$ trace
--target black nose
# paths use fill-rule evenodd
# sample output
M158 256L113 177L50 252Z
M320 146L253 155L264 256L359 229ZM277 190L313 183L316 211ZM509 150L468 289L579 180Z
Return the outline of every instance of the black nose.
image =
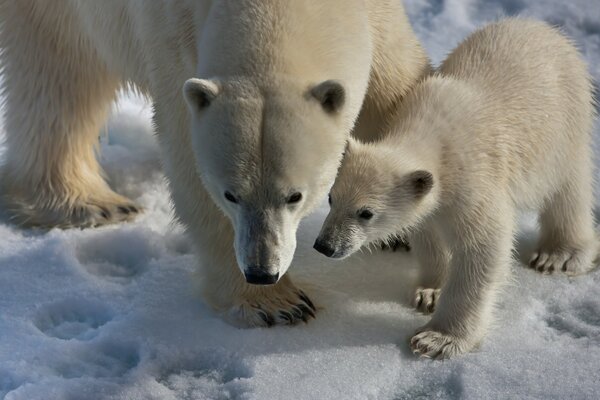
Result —
M268 269L264 267L249 267L245 272L245 276L247 283L257 285L269 285L274 284L278 281L279 273L273 274L266 272Z
M314 249L328 257L332 257L335 252L335 250L329 246L329 245L322 241L318 239L317 238L314 245Z

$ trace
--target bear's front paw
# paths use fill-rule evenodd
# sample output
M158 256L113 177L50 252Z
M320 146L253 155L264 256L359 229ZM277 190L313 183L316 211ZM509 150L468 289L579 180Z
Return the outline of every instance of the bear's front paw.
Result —
M395 252L399 250L403 250L409 252L411 249L410 243L409 243L407 238L402 236L398 235L389 240L380 242L379 245L381 249L385 251L389 250Z
M410 346L413 353L421 357L435 359L446 359L463 353L470 350L465 341L455 336L430 329L431 328L423 327L410 339Z
M413 305L417 311L421 312L425 314L429 314L434 312L436 303L438 302L441 293L440 289L418 287L415 292L415 296L413 301Z
M532 255L529 264L530 268L534 269L539 272L545 274L551 274L556 271L561 271L568 275L578 275L589 271L593 267L594 249L592 245L589 249L559 248L539 250Z
M271 287L264 287L254 293L244 296L241 302L229 309L225 314L225 319L229 322L236 326L243 327L270 327L274 325L294 325L300 322L307 322L316 316L317 308L311 299L307 296L305 292L297 288L290 283L282 283L281 282ZM279 287L280 283L283 287Z

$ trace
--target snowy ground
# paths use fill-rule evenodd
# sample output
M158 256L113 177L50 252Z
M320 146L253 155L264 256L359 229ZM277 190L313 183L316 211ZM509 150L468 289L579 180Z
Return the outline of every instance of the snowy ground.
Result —
M361 254L342 263L330 262L310 248L327 209L326 205L305 221L300 230L297 257L290 274L310 285L315 298L324 308L314 322L291 328L240 330L222 323L196 296L189 278L195 261L179 228L172 225L166 188L158 164L157 146L151 133L149 105L131 96L123 99L111 118L104 138L102 161L115 188L143 204L148 211L134 223L99 229L39 232L18 229L0 222L0 396L10 400L63 399L340 399L485 398L600 399L600 270L576 279L540 276L515 261L513 279L502 296L497 323L479 351L444 362L418 360L409 353L406 339L427 319L413 312L407 304L414 272L414 260L406 253ZM453 0L407 0L407 8L415 28L436 63L467 34L481 24L502 15L524 14L559 24L580 44L596 79L600 79L600 0L513 0L491 1ZM525 258L535 239L535 223L524 216L519 250Z

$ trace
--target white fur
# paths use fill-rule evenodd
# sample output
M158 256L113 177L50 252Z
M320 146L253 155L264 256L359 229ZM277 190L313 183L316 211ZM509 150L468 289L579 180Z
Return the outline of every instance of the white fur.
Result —
M198 250L202 288L206 301L231 320L244 326L296 322L311 314L312 303L285 275L295 249L295 231L301 218L311 211L332 184L348 134L353 128L356 135L366 139L375 135L411 86L429 70L428 60L410 28L401 4L396 0L277 1L273 0L202 1L82 0L0 0L0 41L6 98L7 157L2 176L4 198L20 224L51 226L88 226L128 219L138 210L130 201L114 193L103 180L93 150L99 128L119 86L132 85L153 99L154 120L177 215ZM332 79L344 86L344 105L332 112L321 106L322 94L317 85ZM247 284L236 266L245 271L250 264L284 277L275 285L260 287ZM285 197L296 191L302 193L302 201L294 205L285 204ZM235 206L224 199L224 190L232 191L242 201ZM201 108L193 102L206 94L211 106Z
M432 319L411 340L411 349L425 357L448 357L473 349L481 340L489 324L497 291L509 269L515 229L515 212L517 208L540 210L541 241L530 265L542 272L564 271L568 274L578 274L591 270L598 248L594 230L592 188L591 129L594 115L590 81L585 65L574 46L556 30L540 22L511 19L489 25L471 35L451 53L435 75L418 84L406 99L386 137L372 145L351 141L332 192L332 208L319 237L346 255L368 242L381 239L401 231L417 231L414 247L425 268L419 286L438 289L449 263L449 274L438 300L431 290L417 289L415 305L421 310L436 307ZM423 186L409 179L416 170L430 171L434 184L424 194L416 195L415 188ZM355 212L364 208L370 208L375 216L369 220L361 220Z

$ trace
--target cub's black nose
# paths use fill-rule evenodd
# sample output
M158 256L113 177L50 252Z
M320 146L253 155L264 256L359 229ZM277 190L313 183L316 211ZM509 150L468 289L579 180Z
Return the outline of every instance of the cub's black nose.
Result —
M317 238L314 245L314 249L328 257L332 257L335 252L335 250L329 246L329 245L322 241L318 239Z
M245 276L247 283L257 285L269 285L274 284L278 281L279 273L273 274L266 272L269 269L260 267L249 267L245 272Z

